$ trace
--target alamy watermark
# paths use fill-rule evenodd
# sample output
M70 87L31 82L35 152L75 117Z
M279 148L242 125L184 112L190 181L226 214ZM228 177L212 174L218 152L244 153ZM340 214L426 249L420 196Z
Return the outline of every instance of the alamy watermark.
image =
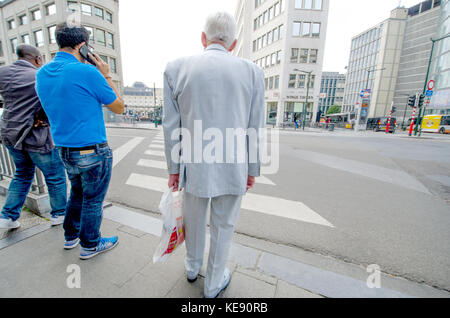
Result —
M68 264L66 271L69 275L66 280L66 284L69 289L80 289L81 287L81 268L76 264L70 264L69 266Z
M272 129L261 128L250 128L246 129L240 128L228 128L224 129L214 128L203 129L203 124L201 120L194 121L193 131L186 128L181 128L175 129L169 137L172 144L170 155L171 160L175 164L203 164L260 164L264 166L264 174L277 174L279 167L279 131ZM270 152L268 152L268 142L270 136Z
M372 289L376 288L377 289L381 288L381 271L380 266L376 264L373 264L368 266L366 270L370 274L367 279L366 283L368 287L368 288Z

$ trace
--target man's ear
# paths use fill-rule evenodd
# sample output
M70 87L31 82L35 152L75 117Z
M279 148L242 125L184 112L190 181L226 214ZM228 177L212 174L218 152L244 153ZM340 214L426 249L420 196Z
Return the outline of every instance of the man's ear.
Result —
M237 44L237 40L236 39L228 50L230 52L231 52L236 48Z
M85 46L86 42L83 42L79 44L75 47L75 49L78 53L80 49L84 44Z
M205 33L203 31L202 34L202 38L201 36L202 43L205 49L207 48L207 38Z

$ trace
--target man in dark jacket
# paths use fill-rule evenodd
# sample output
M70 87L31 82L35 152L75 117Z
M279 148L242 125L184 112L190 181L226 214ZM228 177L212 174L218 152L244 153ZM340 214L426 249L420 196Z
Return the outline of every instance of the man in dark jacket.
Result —
M49 193L52 211L51 222L53 226L63 224L67 199L67 190L65 169L58 152L54 146L47 117L38 98L35 88L37 69L43 65L39 50L29 45L20 45L17 49L18 60L11 65L0 68L0 93L4 100L4 113L0 124L1 132L1 137L3 144L8 150L15 163L16 170L8 191L5 204L0 215L0 229L12 229L20 227L18 220L35 174L37 166L44 174Z

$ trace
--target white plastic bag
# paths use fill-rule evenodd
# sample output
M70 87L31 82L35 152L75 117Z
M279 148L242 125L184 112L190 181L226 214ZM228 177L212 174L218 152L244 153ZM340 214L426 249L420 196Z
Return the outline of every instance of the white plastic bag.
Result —
M173 188L171 188L163 194L159 207L159 209L163 216L163 228L160 242L153 256L153 263L164 262L184 243L185 235L183 219L183 193L180 191L174 195Z

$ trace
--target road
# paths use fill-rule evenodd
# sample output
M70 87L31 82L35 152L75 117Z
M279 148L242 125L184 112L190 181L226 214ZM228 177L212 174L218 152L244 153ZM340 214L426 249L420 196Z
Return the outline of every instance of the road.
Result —
M296 247L363 266L378 264L383 272L450 291L450 137L411 139L404 136L369 133L362 135L335 133L305 133L281 132L279 144L280 154L280 168L277 174L261 177L256 186L244 200L243 208L236 230L239 233L277 243ZM115 155L115 164L112 181L107 199L111 202L145 211L153 216L157 215L159 201L167 180L163 153L162 132L157 130L108 129L109 140Z

